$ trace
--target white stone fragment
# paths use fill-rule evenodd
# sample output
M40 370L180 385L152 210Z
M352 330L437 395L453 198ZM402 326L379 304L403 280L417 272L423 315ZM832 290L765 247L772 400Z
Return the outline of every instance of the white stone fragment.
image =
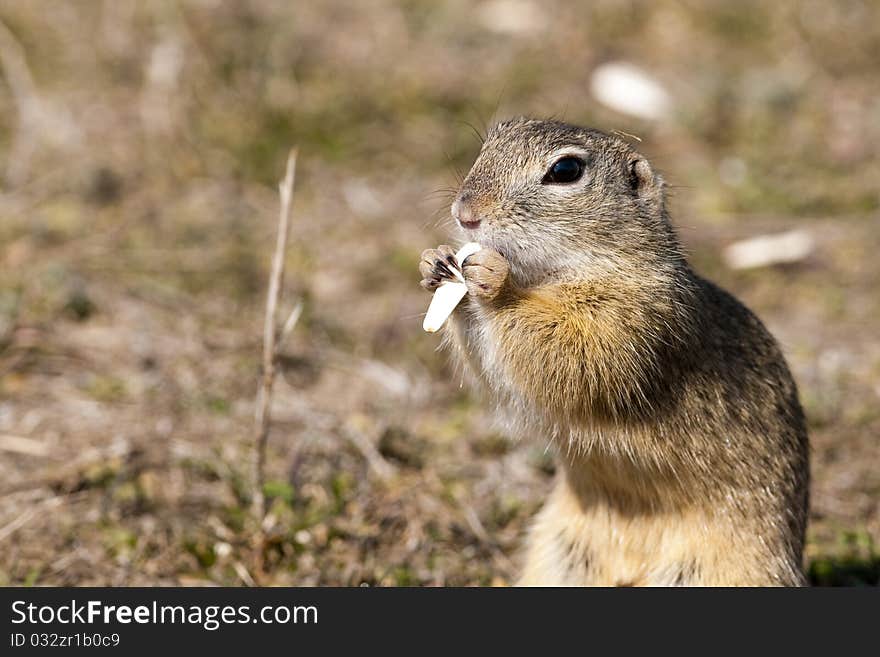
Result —
M520 36L540 31L546 24L546 10L537 3L526 0L490 0L481 4L477 10L477 14L484 27L496 33Z
M723 252L723 258L727 265L734 269L745 269L761 267L782 263L790 263L799 261L805 258L814 250L814 240L811 234L805 230L793 230L784 233L769 235L763 235L736 242L725 248Z
M640 68L625 62L610 62L596 67L591 78L591 94L601 103L618 112L649 120L658 120L667 115L671 108L671 98L668 92L656 79Z

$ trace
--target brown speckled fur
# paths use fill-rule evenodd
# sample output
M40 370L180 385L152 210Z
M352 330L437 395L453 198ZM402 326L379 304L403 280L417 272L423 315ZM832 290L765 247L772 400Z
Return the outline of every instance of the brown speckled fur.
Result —
M662 180L642 157L620 138L555 122L517 119L493 127L457 198L482 220L478 228L463 232L485 248L464 263L470 292L444 331L451 350L493 400L514 435L554 446L561 465L559 479L529 536L521 585L802 585L802 557L808 498L808 450L806 429L795 386L777 344L757 318L736 299L690 270L666 213ZM541 184L548 167L564 154L575 154L587 163L585 176L575 184ZM430 274L436 250L423 254L422 273L436 286L437 273Z

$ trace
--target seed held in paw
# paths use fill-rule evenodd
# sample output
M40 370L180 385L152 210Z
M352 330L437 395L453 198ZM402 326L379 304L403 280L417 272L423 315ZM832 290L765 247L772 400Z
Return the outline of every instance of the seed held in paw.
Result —
M426 332L433 333L440 329L463 297L468 293L461 270L461 264L468 257L481 249L479 244L471 242L461 247L455 255L456 267L449 266L457 280L445 282L440 285L435 292L423 322L423 328Z

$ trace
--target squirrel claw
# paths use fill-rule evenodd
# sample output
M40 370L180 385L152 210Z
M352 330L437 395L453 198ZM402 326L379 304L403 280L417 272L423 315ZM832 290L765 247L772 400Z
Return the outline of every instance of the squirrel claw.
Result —
M425 290L434 291L442 282L458 280L453 272L453 268L458 268L455 258L455 252L449 245L442 245L435 249L426 249L421 255L419 270L423 278L420 284Z

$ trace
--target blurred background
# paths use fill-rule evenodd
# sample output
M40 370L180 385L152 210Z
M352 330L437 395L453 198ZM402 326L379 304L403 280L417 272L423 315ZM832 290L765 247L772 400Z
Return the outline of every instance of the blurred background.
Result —
M73 0L66 2L4 0L0 11L0 584L67 585L252 584L254 525L250 515L253 402L260 370L263 308L278 211L277 186L289 147L300 147L284 309L303 299L305 313L282 352L268 460L267 584L406 585L508 584L514 579L521 536L551 485L554 465L540 444L509 442L493 425L491 411L462 387L420 322L429 298L418 286L419 252L450 240L449 201L479 148L479 136L493 120L526 113L630 134L671 183L671 210L696 267L751 305L781 342L799 384L813 444L812 511L806 553L814 584L879 584L880 567L880 4L874 2L542 2L527 0L359 2Z

